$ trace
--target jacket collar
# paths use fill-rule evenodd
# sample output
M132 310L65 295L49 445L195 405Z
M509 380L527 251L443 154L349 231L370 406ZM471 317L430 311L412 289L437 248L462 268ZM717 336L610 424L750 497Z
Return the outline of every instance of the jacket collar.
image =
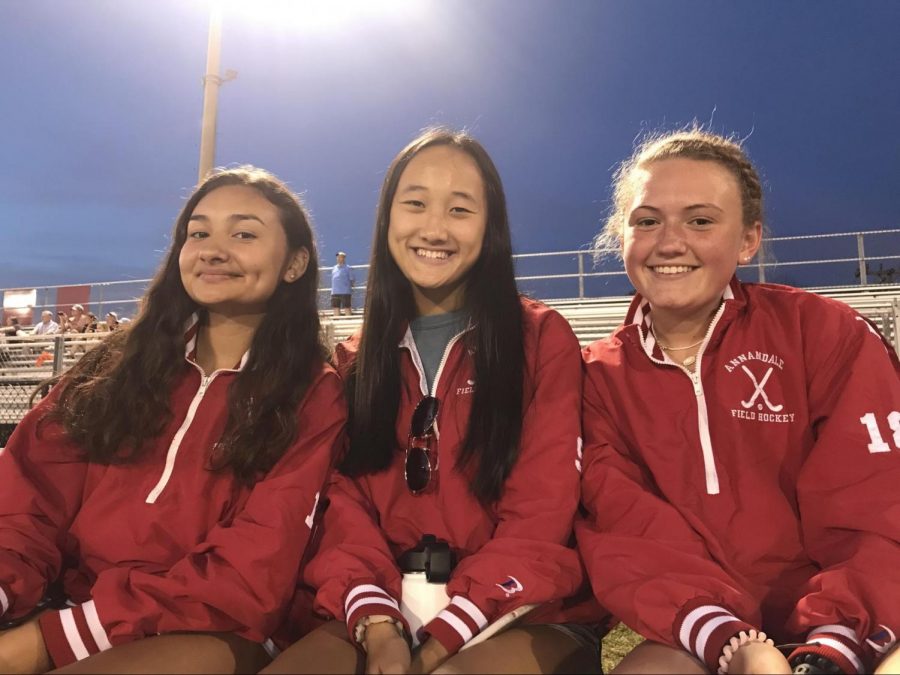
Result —
M408 350L412 360L420 378L420 388L423 393L428 393L427 379L425 373L425 369L415 343L410 325L408 324L405 332L398 345L399 348L404 348ZM474 325L470 320L467 326L462 331L451 338L451 342L473 329Z
M645 352L653 358L661 361L665 361L665 355L659 346L651 329L652 323L652 310L649 301L636 292L623 322L623 329L632 326L636 326L640 342ZM746 304L746 295L741 283L735 274L722 292L722 298L726 305L726 311L732 308L738 310Z
M191 316L187 321L185 325L185 359L191 364L199 367L196 360L198 336L201 325L201 319L199 313L195 312ZM236 372L242 371L249 358L250 350L248 349L243 355L239 362L231 369L226 369Z
M416 352L415 342L412 334L411 325L407 324L404 334L398 344L398 347L408 349L414 352ZM466 327L459 333L456 335L462 335L474 329L475 325L470 319Z

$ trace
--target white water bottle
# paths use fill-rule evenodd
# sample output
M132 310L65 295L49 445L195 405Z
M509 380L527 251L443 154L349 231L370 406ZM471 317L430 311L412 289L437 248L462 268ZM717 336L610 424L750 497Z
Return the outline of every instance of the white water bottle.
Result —
M446 583L428 583L425 572L407 572L403 574L400 609L409 626L411 634L413 647L418 646L421 628L430 621L449 604L449 598L446 593Z

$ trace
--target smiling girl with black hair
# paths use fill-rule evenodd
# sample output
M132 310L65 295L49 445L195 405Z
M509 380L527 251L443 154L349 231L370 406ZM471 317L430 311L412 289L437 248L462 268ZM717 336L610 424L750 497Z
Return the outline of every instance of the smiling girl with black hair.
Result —
M519 295L515 282L505 200L498 172L483 147L468 134L427 130L399 153L387 171L378 208L362 334L338 346L337 361L347 380L351 410L350 448L330 489L321 545L304 578L317 589L316 608L337 619L307 636L279 658L266 672L354 672L364 651L366 672L438 672L441 666L459 671L541 672L595 665L597 641L572 626L547 626L546 622L564 620L560 602L581 587L583 576L577 553L568 546L578 497L581 376L577 341L566 321L555 311ZM437 594L436 616L416 614L411 607L423 600L410 579L422 569L437 578L441 564L448 579L445 589L421 581L420 592ZM521 625L460 652L463 647L499 617L538 604ZM427 534L430 554L411 552ZM411 654L410 642L422 642Z

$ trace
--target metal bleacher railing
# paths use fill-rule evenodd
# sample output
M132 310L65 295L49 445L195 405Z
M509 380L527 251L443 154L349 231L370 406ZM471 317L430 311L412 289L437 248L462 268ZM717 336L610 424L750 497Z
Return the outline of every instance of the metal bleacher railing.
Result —
M754 264L740 268L739 275L745 281L767 281L800 286L847 303L872 320L900 352L900 229L836 234L767 238L765 251ZM611 254L594 263L594 251L580 250L516 255L517 280L523 292L546 301L565 316L584 345L608 335L622 321L633 291L618 259ZM16 424L27 409L29 395L41 381L66 369L104 335L68 333L61 335L0 338L0 426ZM106 311L116 310L120 315L133 313L149 280L91 284L90 301L84 305L102 320ZM323 338L329 345L346 338L361 326L367 266L353 266L361 281L354 290L355 311L352 316L333 317L327 309L329 288L320 288ZM37 289L33 315L37 317L42 309L67 309L53 300L57 288L48 286ZM323 277L329 268L322 268Z
M54 335L28 335L0 337L0 427L17 423L30 407L29 401L34 390L47 379L63 372L77 361L84 353L102 340L103 334L66 333Z

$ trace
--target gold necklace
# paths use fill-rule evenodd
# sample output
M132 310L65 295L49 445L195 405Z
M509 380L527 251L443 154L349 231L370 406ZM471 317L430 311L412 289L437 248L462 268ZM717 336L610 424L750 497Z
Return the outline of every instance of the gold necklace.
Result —
M702 344L705 339L705 335L698 341L690 345L681 347L675 347L664 345L658 338L652 325L651 325L650 329L657 343L662 350L666 352L673 352L689 350ZM696 355L691 355L684 359L682 363L685 367L690 368L696 362Z

